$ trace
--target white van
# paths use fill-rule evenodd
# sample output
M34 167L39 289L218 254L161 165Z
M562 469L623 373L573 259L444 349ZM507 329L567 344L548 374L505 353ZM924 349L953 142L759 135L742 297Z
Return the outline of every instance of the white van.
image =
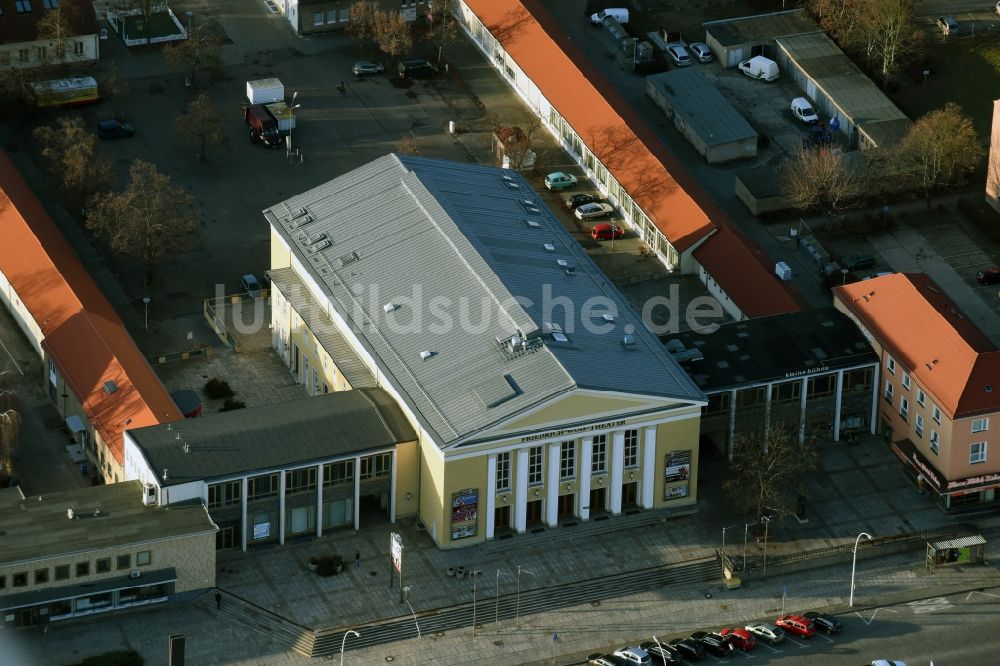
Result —
M744 61L739 64L739 70L749 77L766 81L773 81L779 78L779 69L777 63L763 56L756 56L752 58Z
M629 10L626 8L608 8L591 15L590 19L593 24L597 25L601 25L606 17L610 16L616 19L620 25L624 25L628 23L629 19Z

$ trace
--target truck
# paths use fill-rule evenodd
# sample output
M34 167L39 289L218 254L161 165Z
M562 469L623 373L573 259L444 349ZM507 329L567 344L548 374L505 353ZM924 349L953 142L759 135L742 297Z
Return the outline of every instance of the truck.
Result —
M268 147L275 148L280 147L283 142L282 137L279 131L278 122L263 104L250 104L244 108L244 119L249 128L250 143L260 143Z
M250 104L266 104L284 101L284 87L281 81L276 78L269 78L265 79L246 81L247 98Z
M779 69L776 62L763 56L756 56L740 63L738 67L740 71L749 77L770 82L779 78Z

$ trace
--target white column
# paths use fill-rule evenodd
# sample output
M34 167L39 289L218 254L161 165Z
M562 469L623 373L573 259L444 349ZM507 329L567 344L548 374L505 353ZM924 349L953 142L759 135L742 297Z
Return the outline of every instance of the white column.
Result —
M612 452L609 485L610 483L610 510L613 515L621 514L623 473L624 469L623 461L624 431L619 430L612 433Z
M279 527L279 544L283 545L285 541L285 536L286 526L285 522L286 476L285 470L279 470L279 519L278 523Z
M798 432L798 440L801 445L805 440L806 422L806 403L809 377L807 376L801 380L800 399L800 418Z
M559 486L560 464L560 443L550 443L548 446L547 465L547 487L546 510L546 524L550 527L556 526L558 522L558 508Z
M354 460L354 488L353 517L353 526L356 531L360 528L360 467L361 457L357 456Z
M834 441L839 441L841 422L841 411L844 370L838 370L836 376L835 403L834 413L833 436Z
M582 446L580 447L579 466L579 518L584 521L589 519L589 510L592 462L593 452L593 436L586 436L582 438Z
M526 514L528 470L529 448L521 448L516 451L515 499L515 529L519 534L526 532Z
M645 509L652 509L654 505L655 475L656 459L656 425L646 427L644 437L644 446L642 464L642 507Z
M391 454L391 485L389 499L389 519L391 524L395 524L396 520L396 501L397 479L397 450L394 449Z
M248 478L244 476L241 480L241 548L244 553L247 549L248 535L249 524L248 526L248 513L247 508Z
M317 465L317 489L316 512L316 516L317 528L316 533L317 537L322 537L323 513L323 464L321 463Z
M873 369L873 374L872 397L870 419L870 434L875 434L877 421L878 403L881 392L881 366Z
M493 539L495 532L495 510L496 488L496 470L497 466L496 453L488 454L487 476L486 487L484 492L486 499L486 539Z

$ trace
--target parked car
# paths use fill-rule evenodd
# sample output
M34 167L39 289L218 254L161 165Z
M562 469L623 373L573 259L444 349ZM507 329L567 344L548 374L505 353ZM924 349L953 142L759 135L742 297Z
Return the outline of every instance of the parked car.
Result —
M733 653L735 649L725 637L717 633L699 632L692 633L691 638L700 642L708 652L716 656L725 657L729 656Z
M705 651L704 647L699 641L689 638L678 638L670 641L669 645L675 648L683 655L685 659L689 659L695 661L701 660L704 656Z
M611 17L617 20L619 24L624 25L629 22L629 10L626 8L608 8L595 13L590 16L591 23L596 26L601 26L605 18Z
M596 653L589 656L587 662L588 666L620 666L620 662L615 658L612 655L600 653Z
M957 34L961 32L958 22L952 16L943 16L936 19L936 26L947 36Z
M616 225L608 223L602 223L595 226L590 234L594 240L616 240L622 238L625 234L624 230L620 227Z
M545 187L550 190L557 191L574 187L577 183L577 178L573 175L562 172L555 172L548 174L545 178Z
M783 630L773 625L762 623L754 623L745 626L745 630L749 632L759 639L766 641L772 644L777 644L784 640L785 635Z
M811 620L801 615L795 614L785 614L780 616L776 619L775 624L786 632L791 633L804 638L810 638L815 635L815 627Z
M720 629L719 634L728 637L732 645L744 651L752 651L756 648L757 640L755 636L745 629L741 628L727 628Z
M792 100L790 108L794 116L801 121L809 124L813 124L817 123L819 119L817 114L809 100L803 97L797 97Z
M650 641L642 643L640 647L648 653L652 659L654 664L661 664L664 666L669 666L673 664L679 664L683 663L683 655L674 647L668 644L658 643Z
M398 66L398 73L400 78L429 78L435 75L438 71L437 67L425 59L414 59L410 60L401 61Z
M1000 283L1000 267L992 267L978 272L976 276L977 282L983 285L991 285Z
M107 140L121 138L126 138L134 136L135 132L131 124L112 119L98 121L98 134L100 139Z
M353 74L358 77L383 73L385 69L384 65L380 63L371 61L358 61L353 65L352 70Z
M585 204L594 203L599 203L603 200L599 195L587 193L580 193L569 196L565 201L567 208L574 209Z
M906 666L905 662L898 660L878 659L871 662L871 666Z
M817 630L822 630L828 634L841 633L843 626L841 620L837 617L826 614L813 611L809 611L802 614L806 618L812 621Z
M605 203L590 203L577 207L574 214L578 219L583 220L604 218L611 216L614 212L613 206Z
M700 62L703 63L711 62L713 59L713 55L707 44L700 42L696 42L688 45L688 49L693 56Z
M751 78L758 79L770 82L778 79L780 75L780 71L776 62L762 56L753 56L755 57L743 61L738 65L738 69L747 76Z
M681 67L688 66L694 63L690 54L683 45L672 45L667 48L668 54L676 66Z
M245 292L249 297L255 298L260 295L261 287L257 279L253 274L246 274L242 276L241 285L241 291Z
M633 666L652 666L652 658L644 649L639 646L633 646L619 649L614 652L612 656L618 658L622 664Z

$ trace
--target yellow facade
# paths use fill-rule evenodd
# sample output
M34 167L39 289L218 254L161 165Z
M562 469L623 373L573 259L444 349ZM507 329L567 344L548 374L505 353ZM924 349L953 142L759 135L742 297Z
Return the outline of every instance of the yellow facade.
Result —
M396 517L416 515L419 505L419 477L420 473L419 458L420 452L417 442L408 442L396 446L396 486L395 497Z

